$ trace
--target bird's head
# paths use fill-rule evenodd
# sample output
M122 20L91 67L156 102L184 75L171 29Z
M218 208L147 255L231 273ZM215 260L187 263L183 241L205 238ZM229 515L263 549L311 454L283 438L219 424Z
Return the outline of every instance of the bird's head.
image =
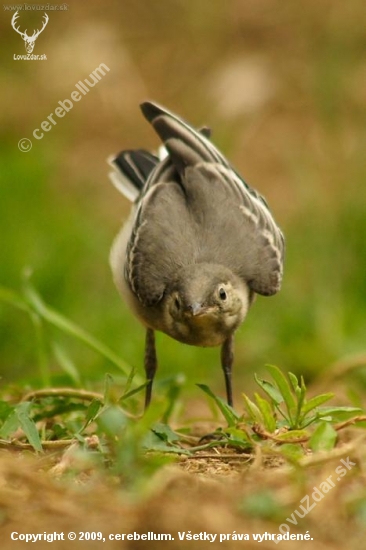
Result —
M220 265L202 263L188 266L180 270L165 297L163 307L166 324L169 328L169 334L174 338L185 343L202 346L214 346L219 345L231 334L237 329L244 319L253 298L253 294L246 283L226 268Z

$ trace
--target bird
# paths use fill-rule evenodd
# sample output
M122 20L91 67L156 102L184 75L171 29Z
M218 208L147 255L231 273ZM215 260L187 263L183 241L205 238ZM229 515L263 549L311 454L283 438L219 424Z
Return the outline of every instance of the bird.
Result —
M109 158L108 162L113 169L109 176L112 182L133 204L129 218L116 237L111 248L110 263L114 281L122 297L135 315L146 328L144 364L146 378L145 399L145 410L150 404L154 379L158 364L154 332L159 331L184 344L205 347L221 346L221 365L224 375L227 404L233 408L232 371L234 356L234 334L245 318L256 295L271 296L280 290L283 274L285 243L283 234L274 219L264 198L246 182L211 141L211 131L205 127L197 130L179 117L156 103L145 101L140 106L142 113L161 139L164 153L159 155L143 149L125 150Z

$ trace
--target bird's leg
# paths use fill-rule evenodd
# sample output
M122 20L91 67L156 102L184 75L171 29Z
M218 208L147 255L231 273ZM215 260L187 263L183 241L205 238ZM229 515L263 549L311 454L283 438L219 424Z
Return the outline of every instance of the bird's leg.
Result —
M147 383L145 395L145 411L149 405L151 400L152 388L154 378L157 368L157 360L155 344L155 335L152 329L148 328L146 332L145 347L144 367L145 369Z
M233 356L234 343L233 336L229 336L224 342L221 349L221 363L224 374L228 406L233 406L232 383L232 374Z

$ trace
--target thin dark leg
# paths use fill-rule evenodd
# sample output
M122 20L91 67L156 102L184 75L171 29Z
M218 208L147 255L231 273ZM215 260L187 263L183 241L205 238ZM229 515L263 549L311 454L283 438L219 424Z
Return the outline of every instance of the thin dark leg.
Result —
M224 374L227 398L227 401L230 406L233 406L232 383L232 369L234 354L233 356L234 344L233 336L229 336L225 341L222 346L221 351L221 363Z
M152 388L154 378L157 368L157 360L155 344L155 335L152 329L148 328L146 332L145 347L145 351L144 364L146 376L147 383L145 396L145 411L149 405L151 400Z

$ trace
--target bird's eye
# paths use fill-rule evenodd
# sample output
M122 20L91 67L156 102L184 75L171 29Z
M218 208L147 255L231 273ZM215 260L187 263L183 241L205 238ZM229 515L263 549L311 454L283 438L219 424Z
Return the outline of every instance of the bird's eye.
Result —
M179 310L180 310L180 302L178 298L175 298L175 301L174 301L176 309Z
M226 291L221 287L219 290L219 296L221 300L225 301L227 297Z

